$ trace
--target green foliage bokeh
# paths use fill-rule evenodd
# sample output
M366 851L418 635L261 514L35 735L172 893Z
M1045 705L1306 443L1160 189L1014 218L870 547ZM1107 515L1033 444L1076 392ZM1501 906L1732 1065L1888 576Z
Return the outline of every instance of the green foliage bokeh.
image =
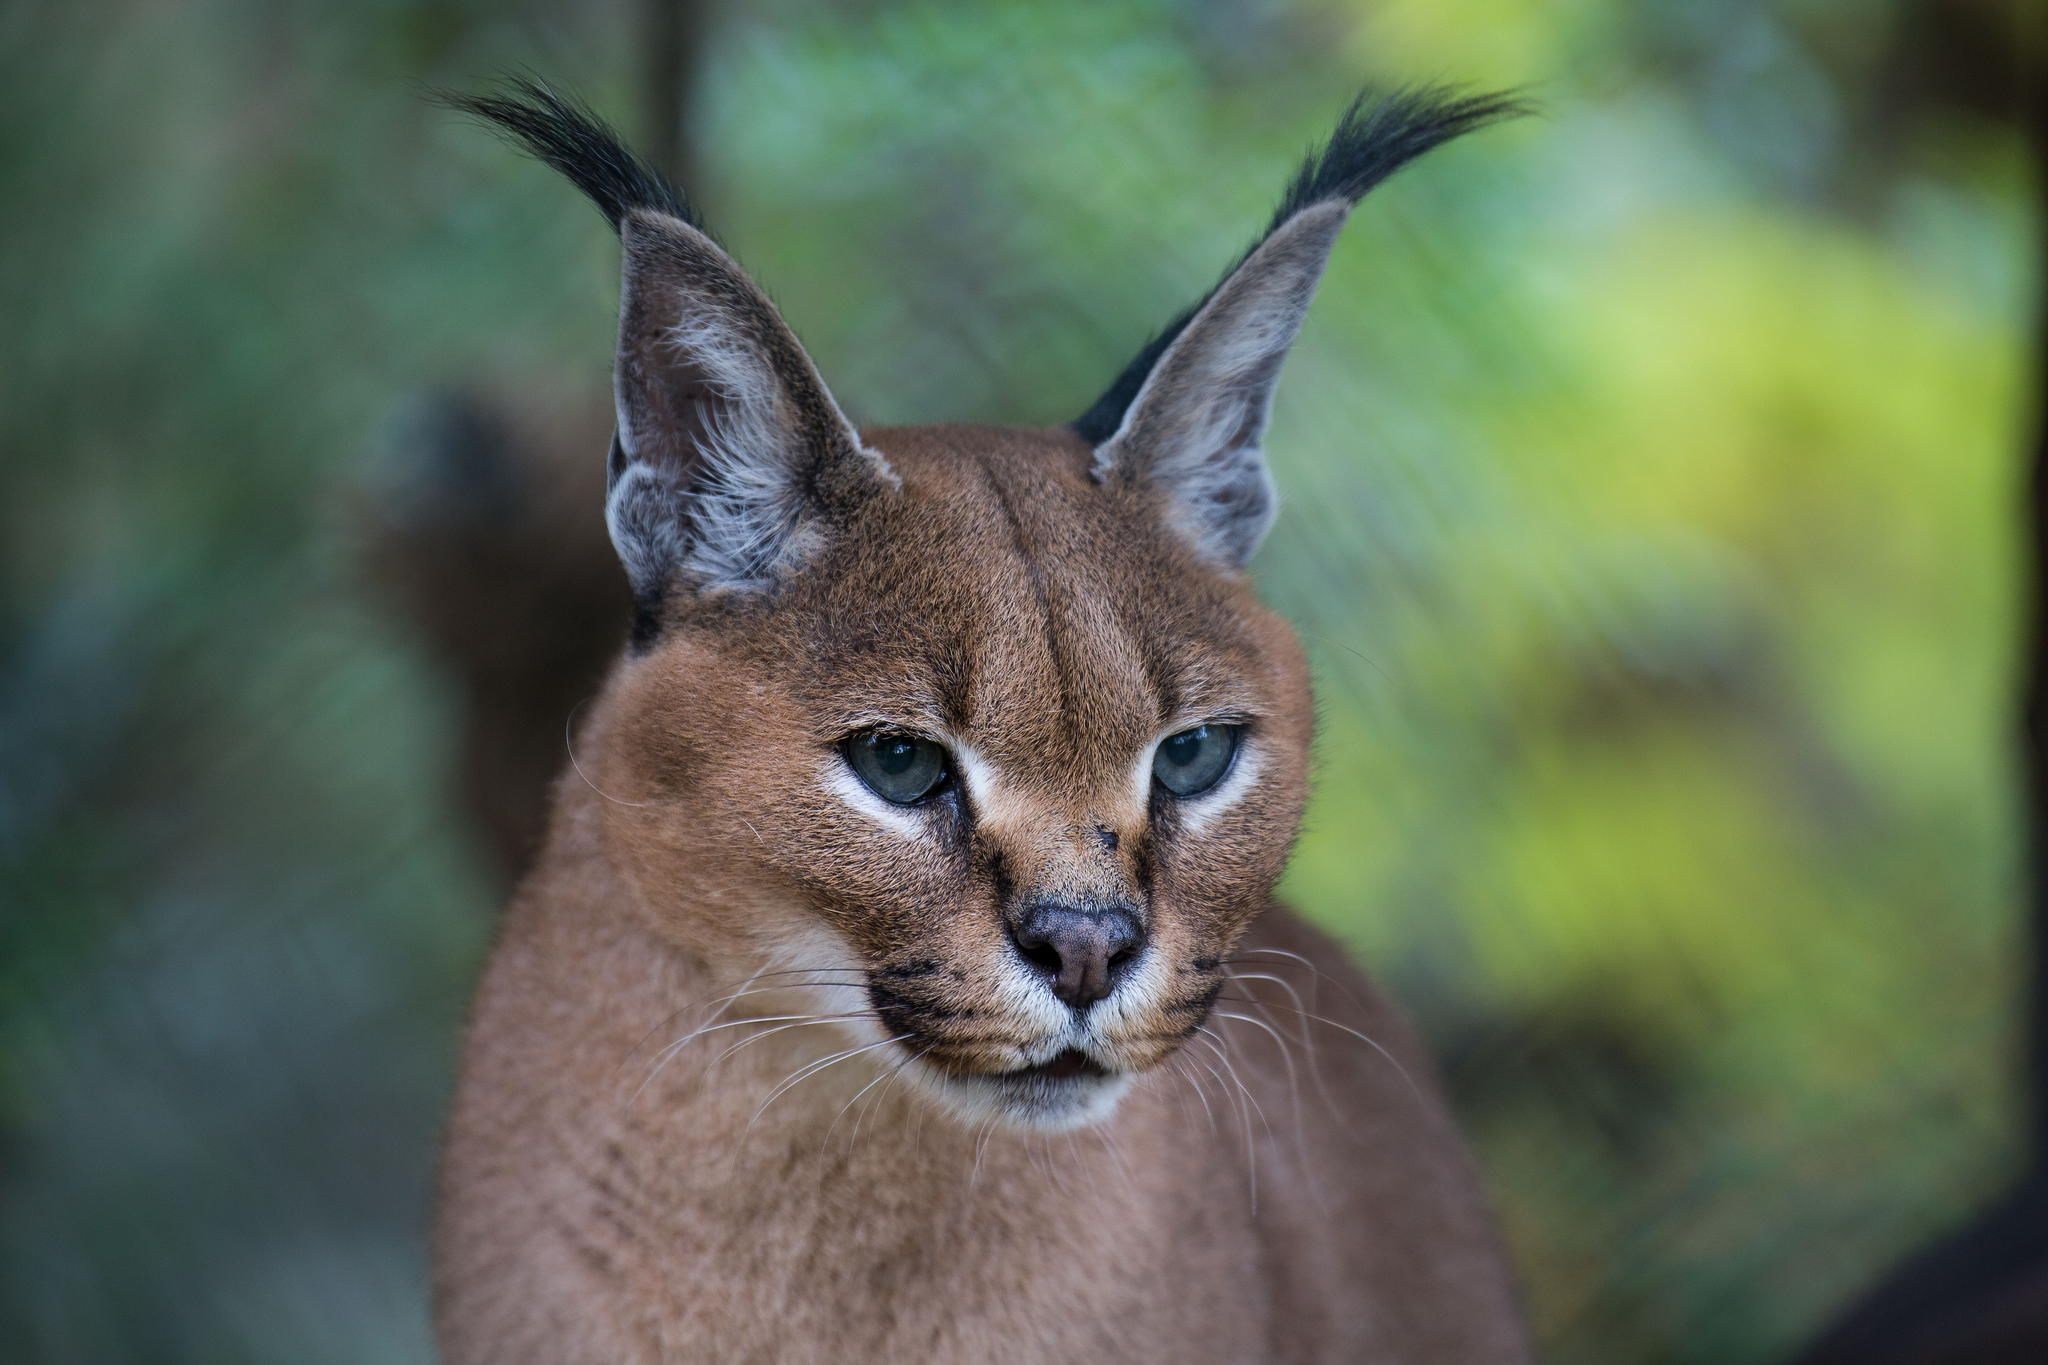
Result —
M1287 509L1256 571L1315 659L1323 714L1315 800L1286 892L1391 985L1435 1042L1503 1213L1545 1345L1557 1360L1761 1360L1791 1345L1880 1268L1994 1190L2013 1160L2017 838L2008 760L2032 247L2023 150L2010 127L1958 111L1869 126L1896 12L1843 0L1713 7L1660 3L871 4L774 3L713 14L688 124L702 199L862 420L1065 420L1245 242L1294 159L1359 85L1436 77L1531 88L1545 112L1444 151L1376 193L1350 225L1283 384L1269 448ZM604 384L616 251L586 206L418 93L528 63L613 109L638 110L635 6L198 4L14 8L0 22L3 601L0 611L0 1305L9 1337L52 1359L426 1359L422 1212L462 998L488 932L491 892L446 801L450 697L363 592L346 505L374 496L391 414L422 384L510 374L575 393Z

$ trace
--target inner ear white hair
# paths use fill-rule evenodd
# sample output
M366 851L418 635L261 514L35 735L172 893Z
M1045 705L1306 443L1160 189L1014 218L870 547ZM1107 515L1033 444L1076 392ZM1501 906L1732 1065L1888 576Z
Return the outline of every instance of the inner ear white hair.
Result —
M716 243L692 225L658 211L636 210L621 221L623 252L619 342L615 375L617 430L607 495L606 522L638 599L656 598L676 578L700 590L749 590L764 587L803 561L821 533L820 520L835 498L894 483L883 458L863 445L805 353L767 298Z
M1328 140L1297 171L1260 242L1244 256L1200 306L1182 315L1134 358L1072 428L1095 447L1094 474L1098 482L1143 481L1165 491L1170 521L1205 557L1236 568L1248 560L1272 524L1277 504L1262 445L1279 371L1347 214L1368 191L1415 158L1468 131L1525 111L1520 100L1500 94L1465 96L1446 89L1418 88L1376 100L1354 99Z
M1266 238L1218 288L1174 340L1150 372L1115 433L1096 450L1093 472L1099 482L1119 476L1150 483L1166 491L1172 523L1207 557L1232 566L1245 564L1270 528L1278 503L1262 446L1276 383L1350 206L1333 200L1300 212Z
M577 185L621 236L623 255L619 342L615 375L617 424L608 462L606 524L634 591L636 645L658 630L663 602L670 591L731 592L763 589L802 564L840 512L897 481L880 455L866 448L771 301L703 228L683 193L583 104L531 79L513 78L494 93L446 98L501 132Z

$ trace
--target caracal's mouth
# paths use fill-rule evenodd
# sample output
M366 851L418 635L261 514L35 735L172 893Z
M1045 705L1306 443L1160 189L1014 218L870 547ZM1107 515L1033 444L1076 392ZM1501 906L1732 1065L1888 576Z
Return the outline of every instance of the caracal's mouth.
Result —
M971 1123L994 1119L1024 1128L1059 1131L1086 1126L1108 1118L1134 1079L1134 1073L1113 1069L1079 1048L1066 1047L1043 1062L1003 1071L971 1071L920 1067L930 1090L943 1103Z
M1064 1080L1078 1077L1103 1078L1112 1075L1111 1071L1095 1059L1075 1048L1067 1048L1047 1061L1003 1074L1008 1078L1019 1080L1031 1079Z

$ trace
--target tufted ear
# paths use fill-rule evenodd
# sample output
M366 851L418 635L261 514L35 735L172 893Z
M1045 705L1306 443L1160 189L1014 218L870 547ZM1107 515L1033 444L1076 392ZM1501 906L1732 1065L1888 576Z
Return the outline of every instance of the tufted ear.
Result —
M1154 365L1116 431L1096 449L1094 472L1099 482L1118 477L1153 483L1169 493L1169 514L1177 528L1207 557L1236 567L1244 564L1263 540L1278 506L1262 446L1274 387L1350 205L1338 200L1303 211L1265 239L1217 288Z
M1175 321L1138 355L1074 428L1095 446L1094 476L1101 482L1123 480L1153 484L1167 494L1168 515L1177 529L1207 558L1235 568L1246 563L1270 527L1278 504L1262 447L1276 380L1343 224L1362 195L1409 161L1460 134L1521 111L1521 104L1506 96L1457 97L1443 91L1416 89L1375 102L1353 101L1325 146L1310 156L1296 175L1265 233L1200 304Z
M617 425L608 462L605 518L636 602L635 640L643 644L659 626L661 604L670 592L740 593L764 590L795 569L826 532L835 511L896 481L881 456L865 447L770 300L701 226L681 192L582 104L530 79L513 79L495 93L444 97L446 102L479 118L572 181L619 232L623 255L619 337L615 373Z
M638 600L649 604L677 583L702 591L751 591L769 586L805 559L835 507L894 483L882 457L865 447L768 298L706 234L678 217L653 209L634 209L620 223L623 256L619 339L615 375L617 429L609 463L605 521Z

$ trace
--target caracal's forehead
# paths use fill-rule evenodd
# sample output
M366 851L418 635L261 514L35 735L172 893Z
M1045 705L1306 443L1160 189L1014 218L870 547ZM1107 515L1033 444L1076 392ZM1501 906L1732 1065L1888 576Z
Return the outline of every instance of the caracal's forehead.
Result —
M817 681L816 703L839 724L894 723L946 734L1019 779L1066 791L1121 779L1131 757L1170 723L1258 713L1264 705L1257 609L1240 577L1208 566L1187 549L1141 490L1097 484L1088 475L1089 448L1069 434L944 426L867 432L900 476L903 484L828 549L790 603L799 646Z

